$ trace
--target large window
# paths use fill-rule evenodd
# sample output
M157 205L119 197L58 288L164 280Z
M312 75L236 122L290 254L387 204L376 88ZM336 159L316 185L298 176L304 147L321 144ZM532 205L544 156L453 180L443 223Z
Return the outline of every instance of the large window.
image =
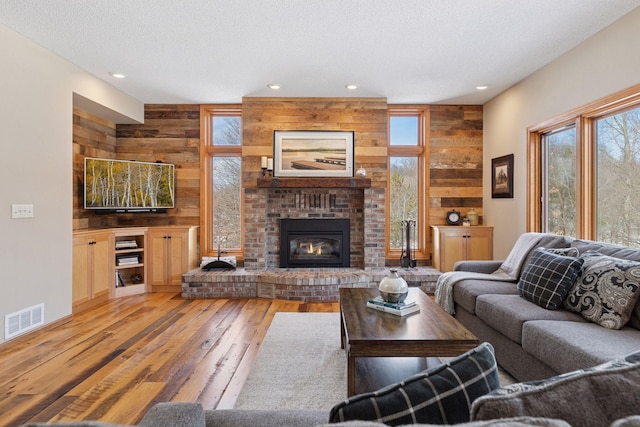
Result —
M543 135L543 158L545 170L544 195L544 231L561 235L576 236L576 214L577 210L576 197L576 138L575 125L570 127L550 132Z
M202 254L216 255L218 248L241 258L243 249L243 221L241 168L242 164L241 117L240 108L231 106L206 106L201 109L202 131L202 179L203 193L201 230Z
M595 120L596 154L596 239L602 241L616 243L626 246L640 247L640 223L637 217L640 210L640 145L640 107L631 109Z
M579 238L596 240L628 246L640 247L640 226L635 217L640 207L640 198L636 197L640 189L640 87L636 87L591 104L587 107L565 114L556 121L551 120L542 125L529 129L528 211L528 229L534 231L546 231Z
M387 242L387 258L400 257L407 244L406 230L402 225L409 221L416 226L410 230L411 246L412 254L418 259L425 259L426 245L425 202L426 198L424 173L425 169L425 150L424 131L426 111L422 109L414 109L398 107L390 107L389 114L388 177L387 224L388 235Z

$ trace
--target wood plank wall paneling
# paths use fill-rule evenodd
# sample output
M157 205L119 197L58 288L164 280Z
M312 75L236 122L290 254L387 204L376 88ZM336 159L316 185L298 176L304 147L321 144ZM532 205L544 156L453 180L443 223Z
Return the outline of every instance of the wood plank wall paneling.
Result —
M273 157L273 131L278 130L320 130L355 131L355 168L364 167L367 171L367 177L372 179L372 187L386 188L387 170L387 103L385 98L267 98L245 97L242 103L243 137L243 182L245 187L256 187L257 179L260 175L260 156Z
M102 220L98 220L93 212L84 209L84 157L116 158L116 124L78 109L73 109L73 225L74 229L82 229L99 227L103 225Z
M104 125L102 120L77 111L77 122L74 111L74 151L75 155L74 164L74 229L84 228L130 226L198 225L200 220L200 165L199 161L200 105L145 105L145 123L138 125ZM176 207L165 214L150 214L144 213L99 215L82 209L83 160L85 156L102 157L152 162L159 161L176 164ZM107 126L109 138L105 138L105 142L90 140L82 137L99 125ZM110 149L92 150L93 145L106 146Z
M74 229L137 225L199 225L200 172L199 167L200 105L145 105L145 123L141 125L117 125L74 109ZM374 188L386 189L387 171L388 106L385 98L263 98L245 97L242 104L243 124L243 181L245 187L255 187L260 173L260 156L273 156L273 130L355 130L355 166L365 168ZM465 214L472 206L482 216L483 107L479 106L431 105L428 141L429 148L429 225L445 224L445 213L455 208ZM82 209L83 158L87 156L152 161L160 160L176 164L177 192L177 208L166 214L137 214L97 215Z
M445 218L446 212L452 209L458 210L464 215L472 208L476 209L482 219L482 192L483 146L483 106L470 106L432 105L430 109L430 122L429 145L430 154L429 187L429 225L439 225L446 224Z

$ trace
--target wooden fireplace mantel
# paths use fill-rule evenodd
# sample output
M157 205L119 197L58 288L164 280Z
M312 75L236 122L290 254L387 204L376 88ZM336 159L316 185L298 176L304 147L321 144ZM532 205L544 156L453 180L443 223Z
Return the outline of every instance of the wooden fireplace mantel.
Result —
M304 177L271 177L267 178L258 178L257 183L257 188L345 188L362 189L371 187L371 179L367 178L333 177L334 178Z

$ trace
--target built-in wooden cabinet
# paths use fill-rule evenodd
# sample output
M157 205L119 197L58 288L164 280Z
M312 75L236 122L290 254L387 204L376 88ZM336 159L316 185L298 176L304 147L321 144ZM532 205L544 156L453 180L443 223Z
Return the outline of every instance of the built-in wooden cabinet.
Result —
M493 258L493 227L487 226L432 226L433 234L433 267L443 272L452 271L454 263L461 260L489 260Z
M197 237L198 227L194 226L173 227L136 227L75 231L73 235L73 261L72 306L74 312L79 312L113 298L153 291L158 292L181 292L181 275L198 265Z
M145 251L147 244L147 228L142 227L113 229L113 251L114 272L115 276L112 296L119 297L143 293L148 292L147 279L147 255Z
M75 232L73 236L73 251L72 260L73 264L72 281L72 308L75 313L92 307L109 299L111 286L113 282L113 272L111 255L112 251L111 242L112 233L108 230L102 231L97 230L91 231Z
M150 263L148 273L151 290L155 292L172 292L181 290L182 276L185 272L197 266L197 226L174 226L172 227L154 227L149 229L148 236L149 245L148 252Z

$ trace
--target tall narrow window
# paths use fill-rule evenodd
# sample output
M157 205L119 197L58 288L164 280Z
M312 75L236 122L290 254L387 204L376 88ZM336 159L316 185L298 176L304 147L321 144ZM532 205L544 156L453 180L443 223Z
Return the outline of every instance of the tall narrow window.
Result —
M576 135L575 126L546 133L542 137L545 172L543 176L544 181L543 210L543 217L544 231L561 235L576 237L577 214L576 183Z
M203 208L201 224L201 253L208 255L215 255L219 249L241 257L243 248L243 218L241 170L242 166L241 116L239 108L231 108L227 106L206 106L201 109L202 122L203 174L202 204Z
M424 136L425 110L396 108L389 109L388 181L387 237L387 258L400 257L407 244L406 222L409 221L416 226L410 230L411 247L412 255L417 259L422 259L426 257L426 241L424 237L426 226L424 222L426 193L424 186L425 181L423 177L425 168L425 148Z
M640 142L640 108L636 108L596 120L596 178L596 236L597 240L628 246L640 247L640 223L637 218L640 207Z

